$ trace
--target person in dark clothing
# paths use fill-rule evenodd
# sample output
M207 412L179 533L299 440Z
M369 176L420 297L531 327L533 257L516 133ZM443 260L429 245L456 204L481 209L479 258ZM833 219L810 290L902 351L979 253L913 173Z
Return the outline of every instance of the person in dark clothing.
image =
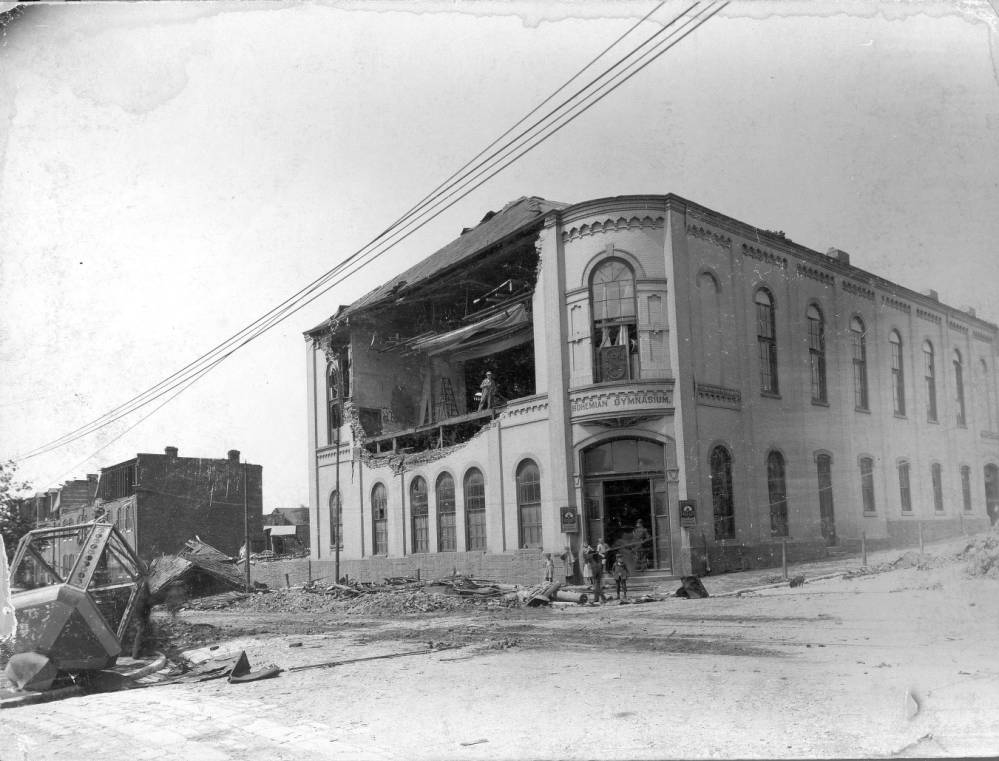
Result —
M599 603L605 602L607 599L603 592L604 563L603 556L597 552L592 552L587 561L589 565L593 581L593 599Z
M627 567L622 557L619 554L612 569L612 575L615 581L616 587L616 598L621 599L622 591L626 600L627 598L627 580L629 575Z

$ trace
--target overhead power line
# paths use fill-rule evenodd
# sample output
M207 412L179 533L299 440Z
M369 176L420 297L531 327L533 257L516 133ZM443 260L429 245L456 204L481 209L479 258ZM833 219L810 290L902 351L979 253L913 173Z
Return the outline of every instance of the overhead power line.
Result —
M677 29L651 44L700 3L695 2L653 34L537 120L483 159L485 154L562 92L663 5L657 6L526 115L367 244L247 326L162 381L94 420L14 459L20 461L49 452L90 434L155 401L180 385L182 390L170 396L168 402L238 350L348 278L420 229L518 159L541 144L660 57L720 11L728 2L715 3L690 17Z

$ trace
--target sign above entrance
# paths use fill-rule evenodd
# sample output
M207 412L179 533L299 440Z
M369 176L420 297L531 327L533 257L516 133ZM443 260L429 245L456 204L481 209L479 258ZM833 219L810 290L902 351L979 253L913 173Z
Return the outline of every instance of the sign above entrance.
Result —
M696 511L696 502L693 500L682 500L679 502L680 522L681 528L692 528L697 526Z
M650 383L636 382L608 387L594 388L572 392L570 396L570 406L572 419L582 421L588 419L639 415L643 413L660 415L673 414L673 382Z
M564 507L560 509L560 521L562 533L577 533L579 529L578 513L575 507Z

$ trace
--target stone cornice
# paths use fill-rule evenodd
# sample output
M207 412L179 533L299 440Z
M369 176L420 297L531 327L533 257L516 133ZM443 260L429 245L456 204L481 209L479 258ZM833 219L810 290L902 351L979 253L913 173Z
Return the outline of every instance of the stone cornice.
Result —
M928 322L939 325L942 323L942 317L938 315L921 308L917 307L916 312L916 316L921 319Z
M799 262L796 267L796 271L798 275L812 279L829 286L834 286L835 282L835 278L832 274L825 272L818 268Z
M579 226L563 231L562 236L563 243L591 235L635 229L661 229L664 225L665 218L661 215L655 217L647 215L641 217L634 215L630 217L621 216L616 218L609 217L602 221L595 221L591 223L585 223Z
M730 249L732 245L732 238L728 236L716 232L702 225L692 222L688 222L687 229L687 233L692 236L706 241L721 248Z
M863 285L858 284L844 278L841 282L841 286L844 291L851 294L875 302L876 294L874 290Z
M906 314L911 314L911 306L907 303L891 297L887 295L882 294L881 301L882 306L889 307Z
M965 335L968 335L969 329L967 326L954 322L948 319L948 322L947 322L949 329L959 332Z
M718 407L737 410L741 408L741 392L735 389L709 384L696 383L695 391L698 405Z
M753 246L743 243L742 248L743 255L781 268L787 271L788 265L788 260L784 257L775 254L771 251Z

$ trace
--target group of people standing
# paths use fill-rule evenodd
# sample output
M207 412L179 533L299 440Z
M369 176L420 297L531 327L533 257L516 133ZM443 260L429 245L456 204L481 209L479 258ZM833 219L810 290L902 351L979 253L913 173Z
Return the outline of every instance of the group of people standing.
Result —
M614 561L608 569L608 558L610 549L601 537L597 543L596 547L586 544L582 547L581 555L584 585L592 586L594 601L601 603L607 601L608 597L604 593L604 577L608 571L615 582L616 592L616 599L621 599L622 593L627 600L627 580L629 576L629 571L621 552L615 553Z
M584 584L593 589L593 599L599 603L606 602L608 598L604 591L605 579L608 574L614 579L616 599L627 599L627 580L630 574L629 565L625 557L630 556L639 570L643 570L647 565L647 547L650 535L639 518L631 534L631 541L626 543L617 542L612 548L602 538L598 539L595 547L586 542L580 549L579 560ZM575 558L571 549L567 546L559 557L564 564L567 580L574 576ZM545 582L553 581L555 574L555 564L551 553L545 553Z

